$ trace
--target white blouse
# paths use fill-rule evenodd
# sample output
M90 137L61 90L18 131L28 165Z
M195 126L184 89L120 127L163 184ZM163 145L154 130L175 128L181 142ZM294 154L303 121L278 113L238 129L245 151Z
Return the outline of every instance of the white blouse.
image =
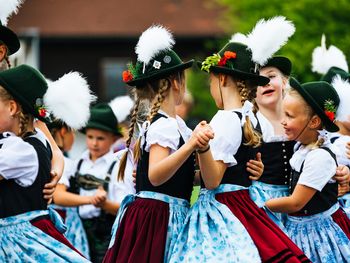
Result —
M275 135L274 127L273 126L269 120L259 111L258 111L256 115L257 118L261 127L262 133L263 141L267 143L272 142L276 142L287 141L287 140L286 136L282 135Z
M179 143L180 139L180 133L185 143L191 137L192 130L188 128L184 121L178 116L175 118L170 117L162 111L158 112L168 117L166 118L160 118L154 122L149 126L147 130L146 143L145 149L148 153L152 144L157 144L163 147L171 149L171 153L175 152L178 148ZM144 144L144 139L145 141L144 135L141 140L141 148ZM143 131L142 134L146 131Z
M335 183L335 182L332 178L336 173L337 165L335 161L331 155L326 150L318 148L312 150L303 146L300 146L300 142L295 145L295 149L298 149L293 155L290 161L291 168L299 172L304 161L304 167L297 184L305 185L318 191L321 191L328 182ZM335 148L328 139L323 145L323 146L328 148L334 152Z
M6 132L0 140L0 174L3 178L7 180L11 179L15 179L15 182L21 186L26 187L32 185L36 178L38 174L39 166L39 162L37 153L32 145L26 142L21 138L12 133ZM31 136L38 139L46 146L48 143L44 134L40 130L36 129L37 133Z
M336 137L340 137L336 139L333 144L337 149L336 156L337 154L337 159L339 164L350 166L350 159L348 158L346 153L347 151L346 145L350 142L350 136L342 135L338 133L332 133L330 137L331 138Z
M241 144L242 138L242 130L241 121L237 114L232 110L219 110L214 116L211 121L210 124L214 132L214 137L209 143L211 148L211 152L214 160L221 160L229 166L233 166L237 164L237 159L233 158ZM241 109L235 110L241 112Z

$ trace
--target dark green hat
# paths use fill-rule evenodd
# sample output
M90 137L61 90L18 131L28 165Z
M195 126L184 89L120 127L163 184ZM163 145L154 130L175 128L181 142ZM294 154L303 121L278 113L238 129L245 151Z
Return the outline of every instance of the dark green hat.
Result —
M269 78L264 77L259 75L258 69L256 65L252 60L252 54L250 50L247 46L241 43L235 42L230 42L224 46L218 53L208 57L200 64L201 69L208 72L221 73L234 76L239 78L243 80L249 80L253 83L261 86L265 85L269 82Z
M290 60L286 57L282 56L275 56L268 60L268 62L262 67L274 67L280 70L284 75L289 76L290 76L292 68L292 64Z
M99 103L92 107L90 113L90 118L87 124L83 130L81 131L85 133L86 129L90 128L97 129L110 132L116 135L122 135L119 128L118 123L118 121L111 107L106 103Z
M14 99L20 103L25 113L31 113L37 118L45 122L48 122L48 114L44 105L43 98L48 88L47 82L40 72L30 66L26 65L22 65L0 72L0 85L8 91L14 98Z
M338 75L344 80L350 81L350 74L344 70L340 68L336 67L331 67L327 72L327 73L320 78L322 79L320 80L325 81L329 83L332 83L333 78L337 75Z
M10 55L18 51L20 47L20 43L18 38L16 34L11 30L9 28L2 25L1 20L0 22L0 43L2 43L6 45L8 49L8 55Z
M301 85L296 79L292 78L290 80L290 86L299 92L304 99L321 119L324 125L326 130L330 132L336 132L339 130L338 126L334 124L334 119L337 109L339 105L340 101L339 97L335 89L328 83L324 81L309 82Z
M187 62L183 62L177 54L172 50L168 50L162 52L154 57L145 67L144 73L143 70L143 63L139 62L140 61L136 62L136 65L129 65L129 70L123 72L123 78L124 82L130 86L140 86L145 84L146 82L166 77L173 73L182 71L192 66L193 60Z

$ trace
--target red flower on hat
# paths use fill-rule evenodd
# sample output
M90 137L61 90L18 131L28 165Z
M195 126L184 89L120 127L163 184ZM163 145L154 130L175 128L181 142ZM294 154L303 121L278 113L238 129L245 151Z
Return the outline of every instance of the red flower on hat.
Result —
M227 60L236 58L236 53L234 52L229 51L225 51L224 54L224 56L219 60L218 65L219 66L225 66L227 62Z
M124 82L128 82L132 80L133 80L133 76L129 70L125 70L127 71L123 71L122 76Z
M39 116L45 118L47 113L46 109L44 108L39 108L38 111Z
M335 116L334 112L329 111L325 111L325 113L330 120L333 121L334 121L335 117Z

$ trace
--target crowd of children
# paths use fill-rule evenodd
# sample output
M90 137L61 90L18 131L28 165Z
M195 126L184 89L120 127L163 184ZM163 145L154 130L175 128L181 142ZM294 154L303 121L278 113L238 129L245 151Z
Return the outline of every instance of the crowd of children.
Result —
M198 68L209 74L209 90L218 110L210 122L202 121L192 131L177 113L186 97L186 70L196 63L192 60L183 62L174 49L175 41L170 31L161 25L153 25L142 33L135 49L137 61L128 65L122 76L132 95L93 105L95 100L85 79L78 72L71 72L52 82L44 78L39 71L28 65L11 66L8 57L19 49L20 43L15 33L1 23L0 32L0 262L228 262L350 262L350 173L349 169L350 127L350 76L345 56L336 46L326 47L325 37L313 53L312 70L322 74L322 80L301 84L292 76L292 62L286 57L275 54L295 32L294 24L281 16L258 22L249 34L236 33L221 50L197 63ZM75 161L68 158L76 129L85 134L87 150ZM201 186L198 200L190 207L191 194L194 185ZM129 130L119 124L128 118Z

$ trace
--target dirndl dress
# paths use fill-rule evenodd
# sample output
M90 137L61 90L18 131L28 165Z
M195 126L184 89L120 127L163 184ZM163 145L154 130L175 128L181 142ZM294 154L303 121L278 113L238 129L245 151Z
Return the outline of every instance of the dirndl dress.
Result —
M112 230L112 236L111 241L103 262L169 262L169 254L183 226L189 207L189 203L187 200L170 196L165 194L147 191L143 191L133 195L128 195L123 201L120 207L114 224Z
M73 250L33 225L31 221L36 219L36 218L49 215L49 210L38 210L36 211L32 211L14 216L0 219L0 262L71 262L89 262L89 261ZM60 229L62 229L62 224L60 227L58 221L55 221L56 225Z
M350 241L337 223L333 220L332 215L339 209L339 205L336 204L324 212L309 216L287 216L286 230L293 241L302 249L312 262L350 262Z

